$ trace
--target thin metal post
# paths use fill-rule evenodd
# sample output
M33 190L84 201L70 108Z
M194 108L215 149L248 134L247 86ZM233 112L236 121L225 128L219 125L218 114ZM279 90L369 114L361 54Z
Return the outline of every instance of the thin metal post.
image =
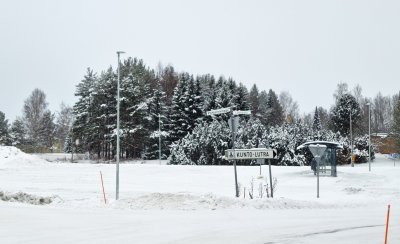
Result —
M273 189L272 178L271 163L271 159L268 159L269 167L269 172L270 184L271 194L271 198L273 198Z
M235 184L235 189L236 197L239 197L239 192L237 178L237 174L236 159L233 160L234 168ZM234 131L235 125L235 120L233 118L235 117L231 117L232 129L232 149L235 150L235 129Z
M159 164L161 164L161 122L160 113L159 116Z
M371 105L369 102L368 106L369 108L368 112L369 118L369 151L368 149L369 153L369 171L371 171L371 117L370 113L371 109Z
M75 162L73 161L74 155L74 140L73 133L73 129L70 131L72 131L71 136L71 163Z
M118 61L118 70L117 93L117 139L116 158L116 200L120 199L119 198L119 172L120 152L120 54L125 52L119 51L117 51Z
M350 136L351 152L351 167L354 167L353 156L353 147L352 132L352 119L351 108L350 110Z
M319 158L316 158L317 164L317 198L319 198Z

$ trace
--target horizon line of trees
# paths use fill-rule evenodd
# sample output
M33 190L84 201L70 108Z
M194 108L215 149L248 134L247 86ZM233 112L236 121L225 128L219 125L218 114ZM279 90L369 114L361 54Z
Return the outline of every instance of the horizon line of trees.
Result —
M400 130L399 94L392 96L384 96L379 92L373 99L362 96L362 88L358 85L351 91L346 83L339 83L333 94L336 102L329 110L317 106L313 113L300 115L298 105L288 92L282 92L278 95L272 89L260 91L255 84L248 90L243 84L222 76L218 77L208 74L195 76L185 72L177 73L171 65L164 67L160 65L156 71L146 66L143 61L135 58L128 58L121 63L120 117L121 125L121 158L133 158L154 159L158 158L158 136L162 137L162 158L169 158L171 151L174 156L183 138L193 135L193 131L201 131L217 122L229 129L226 121L229 115L206 116L206 111L230 106L233 110L251 110L251 118L243 118L241 124L252 121L265 131L280 130L293 126L307 128L315 132L322 131L330 131L343 137L349 137L350 113L352 117L354 137L361 137L368 133L368 109L371 108L371 120L372 132L390 132L398 137ZM79 99L72 108L62 104L59 112L55 114L50 112L47 105L45 93L36 88L25 102L22 116L16 119L11 126L0 111L0 144L16 146L27 152L36 152L51 151L57 148L63 148L65 152L71 152L72 148L78 152L88 152L94 157L108 160L114 159L116 151L116 109L117 77L116 71L111 67L98 74L89 68L81 82L77 86L75 94ZM231 139L227 138L220 141L213 142L214 148L223 148L230 145ZM309 134L297 142L310 138ZM265 138L260 131L258 139ZM241 135L242 139L249 135Z

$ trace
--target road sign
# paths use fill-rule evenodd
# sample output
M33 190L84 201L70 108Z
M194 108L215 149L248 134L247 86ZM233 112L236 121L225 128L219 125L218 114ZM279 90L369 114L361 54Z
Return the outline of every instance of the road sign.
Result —
M207 114L208 116L213 115L221 114L230 112L232 110L229 108L223 108L219 109L207 111Z
M227 159L229 160L238 159L236 160L247 159L273 159L277 157L277 149L254 148L252 149L230 149L225 151Z
M233 110L233 115L249 115L251 114L251 110L235 110L234 112Z

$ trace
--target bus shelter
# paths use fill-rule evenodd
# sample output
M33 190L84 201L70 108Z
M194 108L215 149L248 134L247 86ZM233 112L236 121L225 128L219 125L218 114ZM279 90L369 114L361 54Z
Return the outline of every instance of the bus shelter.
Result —
M336 177L337 175L337 163L336 150L341 149L343 149L343 145L342 147L339 143L334 142L322 141L312 141L303 144L296 148L299 149L297 150L308 148L311 146L320 145L322 145L327 148L320 154L322 155L318 155L319 159L319 174L327 175L329 176ZM317 166L316 159L317 155L313 155L314 157L311 163L311 167L314 172L315 175L317 171Z

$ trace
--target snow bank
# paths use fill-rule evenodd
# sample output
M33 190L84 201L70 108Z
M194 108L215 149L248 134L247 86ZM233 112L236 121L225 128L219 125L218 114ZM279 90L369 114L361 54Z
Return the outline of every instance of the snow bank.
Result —
M260 209L319 209L334 208L349 207L345 204L321 203L313 201L294 200L285 198L274 199L270 198L258 199L238 199L230 197L219 197L212 193L201 195L195 195L187 193L152 193L140 196L136 198L128 198L111 202L111 207L118 209L145 210L206 210L229 209L237 208Z
M11 146L0 146L0 167L3 166L11 166L28 165L32 165L43 164L47 163L46 161L34 155L30 155L23 152L19 149L15 147Z
M0 200L10 202L15 202L26 203L36 205L44 205L52 203L55 199L60 199L56 196L50 197L43 197L25 193L24 192L12 193L11 193L0 191Z

